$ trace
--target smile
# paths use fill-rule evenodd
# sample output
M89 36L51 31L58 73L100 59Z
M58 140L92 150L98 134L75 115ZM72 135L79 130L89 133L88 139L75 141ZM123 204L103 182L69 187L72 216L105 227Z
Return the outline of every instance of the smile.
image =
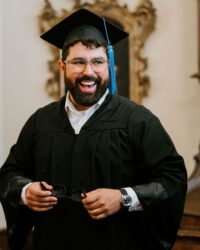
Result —
M92 81L81 81L81 83L79 84L81 92L87 94L93 94L96 90L97 86L96 82Z
M81 82L80 85L84 88L88 88L88 89L92 88L97 84L93 82Z

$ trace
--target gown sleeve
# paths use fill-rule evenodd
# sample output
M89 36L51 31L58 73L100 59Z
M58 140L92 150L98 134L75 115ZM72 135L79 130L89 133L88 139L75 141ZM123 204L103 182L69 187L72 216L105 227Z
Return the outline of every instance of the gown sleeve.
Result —
M1 199L4 199L11 204L15 206L21 203L21 192L23 187L27 184L32 181L33 176L32 169L33 164L34 164L32 155L33 151L32 148L32 144L34 125L34 116L31 116L24 126L21 132L15 145L11 149L7 159L3 165L0 170L0 187Z
M29 118L29 119L24 126L21 132L15 145L11 149L7 159L3 165L0 169L0 201L2 205L6 221L7 227L7 232L8 242L10 249L22 249L25 243L28 236L32 229L34 224L35 216L34 212L26 206L22 205L21 200L21 196L22 188L27 184L32 181L34 177L32 169L33 164L34 164L32 155L33 151L32 143L34 134L33 135L34 127L34 115Z
M149 231L154 234L155 237L165 245L166 243L166 249L170 249L168 247L169 242L174 242L178 229L183 211L187 187L187 174L183 158L178 154L171 139L161 124L158 118L154 116L151 112L140 106L132 115L129 120L129 133L131 146L133 151L136 156L138 164L136 169L138 178L136 185L132 187L136 193L141 204L144 210L144 214L145 222Z

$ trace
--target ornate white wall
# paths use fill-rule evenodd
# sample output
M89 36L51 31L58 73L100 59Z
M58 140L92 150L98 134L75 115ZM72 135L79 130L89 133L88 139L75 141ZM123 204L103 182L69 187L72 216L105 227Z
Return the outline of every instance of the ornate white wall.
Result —
M147 71L151 78L151 87L149 95L144 101L144 105L150 109L159 116L163 124L171 136L179 152L184 156L189 174L190 174L194 165L193 155L197 153L200 140L200 86L197 81L190 79L190 75L197 71L197 5L196 0L152 0L157 14L156 30L150 36L143 53L144 57L149 57L148 62L149 66ZM3 11L0 16L0 23L2 20L2 25L0 45L1 50L0 51L0 93L0 166L5 160L11 146L15 141L24 123L31 114L38 108L48 103L52 100L46 96L44 89L44 85L49 73L46 62L51 56L45 44L39 37L39 31L37 22L37 18L43 6L43 1L39 0L19 0L17 1L4 1L0 2ZM50 0L57 9L64 8L70 8L73 4L73 0ZM120 4L127 3L130 9L133 11L139 0L119 0ZM5 227L5 221L0 208L0 228Z
M196 79L191 79L190 76L198 71L198 48L197 33L198 29L197 24L197 0L193 0L189 1L185 0L166 0L162 1L158 0L151 0L157 10L157 19L156 30L150 37L144 52L149 59L149 65L148 72L151 77L151 88L149 96L143 103L159 116L165 127L171 136L178 150L184 157L187 167L189 175L195 163L192 157L198 153L198 145L200 141L200 85Z

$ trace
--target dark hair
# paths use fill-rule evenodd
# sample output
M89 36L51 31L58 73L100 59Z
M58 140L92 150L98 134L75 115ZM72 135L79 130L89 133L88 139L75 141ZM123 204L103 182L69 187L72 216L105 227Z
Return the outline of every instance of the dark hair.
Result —
M62 51L62 59L63 61L66 60L67 54L68 56L69 47L71 47L80 42L85 46L89 48L92 48L94 46L96 48L102 47L106 48L108 46L105 43L97 41L98 40L88 39L80 39L76 40L72 41L74 42L68 43L64 43Z

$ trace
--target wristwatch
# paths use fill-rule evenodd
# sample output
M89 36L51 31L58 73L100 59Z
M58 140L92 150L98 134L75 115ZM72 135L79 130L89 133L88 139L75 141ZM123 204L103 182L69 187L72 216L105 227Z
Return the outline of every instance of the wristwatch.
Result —
M120 202L121 206L125 208L129 208L132 202L132 199L130 195L128 195L127 191L123 188L120 189L121 193L121 198Z

